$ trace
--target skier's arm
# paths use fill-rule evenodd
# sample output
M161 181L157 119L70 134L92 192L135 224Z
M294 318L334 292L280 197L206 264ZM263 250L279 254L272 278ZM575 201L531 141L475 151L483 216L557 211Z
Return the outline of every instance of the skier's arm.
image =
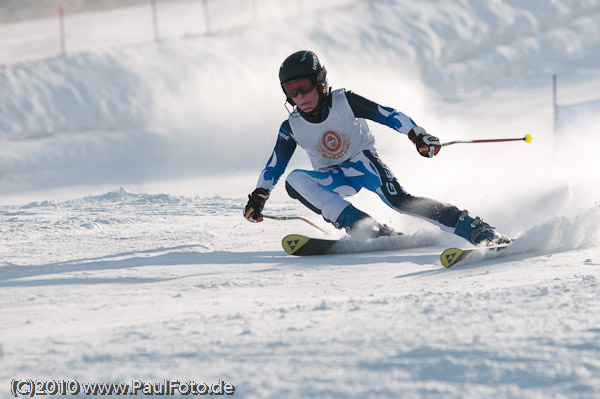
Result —
M263 188L269 191L273 190L279 179L283 174L296 148L296 143L291 135L291 129L288 121L285 121L280 128L277 141L272 154L268 161L266 166L260 174L257 184L257 188Z
M401 133L406 134L416 147L420 155L431 158L439 153L441 146L438 138L427 133L424 128L420 127L410 118L401 112L389 107L384 107L365 98L351 92L345 92L346 96L354 114L358 118L368 119L385 125Z
M356 118L368 119L387 126L403 134L408 135L409 131L418 125L413 120L403 113L391 107L385 107L356 94L348 90L345 94L351 108Z
M287 120L280 127L277 141L273 152L266 166L261 173L258 180L256 189L248 196L249 200L244 210L244 216L248 221L255 222L261 222L263 219L262 211L266 201L269 198L270 192L275 186L281 176L284 172L296 148L296 143L291 135L291 129Z

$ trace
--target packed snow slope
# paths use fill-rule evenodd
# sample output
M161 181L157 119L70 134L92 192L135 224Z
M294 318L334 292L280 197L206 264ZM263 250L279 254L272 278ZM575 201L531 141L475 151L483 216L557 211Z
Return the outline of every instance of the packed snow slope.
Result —
M167 379L211 384L222 380L235 385L235 398L596 398L600 396L600 253L599 116L564 107L560 131L553 133L551 76L558 74L560 104L594 101L600 97L600 1L392 1L354 2L319 12L318 3L306 0L303 15L281 13L274 2L263 1L272 12L253 25L225 23L212 34L167 35L159 42L139 42L132 32L148 27L141 6L76 15L66 25L79 40L70 54L33 63L11 64L16 58L41 59L56 42L47 29L57 21L38 20L0 26L5 66L0 67L0 360L0 390L7 398L14 379L159 383ZM400 109L442 140L533 136L533 143L461 144L445 147L435 159L421 158L407 138L371 122L381 156L408 192L455 204L483 218L518 241L498 259L481 259L453 269L442 269L438 257L443 248L467 244L423 221L393 212L367 192L351 199L357 206L407 234L388 244L394 251L295 259L281 251L280 240L286 233L322 234L302 221L247 223L240 214L273 148L279 125L287 116L276 74L283 58L299 49L311 49L323 58L332 88L344 87L382 104ZM308 216L335 237L341 235L298 203L289 199L281 183L271 194L265 213ZM176 1L159 5L171 17L161 19L162 32L175 32L189 21L194 2ZM308 167L308 160L299 148L288 168ZM104 37L92 28L110 17L111 37ZM95 44L85 49L85 36ZM117 35L127 47L114 44ZM231 11L231 20L244 19Z

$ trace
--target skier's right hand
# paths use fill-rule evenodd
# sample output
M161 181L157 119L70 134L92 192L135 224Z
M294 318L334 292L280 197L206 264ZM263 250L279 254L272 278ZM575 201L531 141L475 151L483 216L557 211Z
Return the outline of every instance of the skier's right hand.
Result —
M263 218L262 211L264 207L266 201L269 197L270 192L266 189L262 188L256 188L248 197L249 199L244 211L244 216L248 221L253 222L262 222Z

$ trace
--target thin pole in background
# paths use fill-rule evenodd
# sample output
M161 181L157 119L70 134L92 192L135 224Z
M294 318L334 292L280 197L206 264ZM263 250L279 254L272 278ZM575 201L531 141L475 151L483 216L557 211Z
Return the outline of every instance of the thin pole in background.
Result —
M153 19L154 37L155 41L159 41L158 22L157 7L156 0L151 0L151 4Z
M61 2L61 4L59 4L59 23L60 41L61 53L62 55L66 55L66 40L65 36L64 17L64 7Z
M252 0L253 17L254 17L255 22L259 21L258 20L258 13L257 0Z
M205 19L206 30L206 34L210 34L211 32L211 28L209 11L208 6L208 0L202 0L204 13Z
M558 115L557 94L557 75L553 73L553 130L554 136L556 136L558 127Z

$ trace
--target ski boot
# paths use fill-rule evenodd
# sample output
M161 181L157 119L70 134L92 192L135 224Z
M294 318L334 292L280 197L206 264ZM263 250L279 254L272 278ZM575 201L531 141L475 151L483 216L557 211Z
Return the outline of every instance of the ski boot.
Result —
M459 216L459 220L453 233L467 240L476 246L487 246L510 243L512 240L505 236L498 233L495 228L486 223L479 217L471 218L466 211Z
M392 228L384 224L382 225L366 213L359 210L350 204L342 211L334 223L334 226L339 229L345 229L348 234L353 235L365 235L370 238L375 238L385 236L389 236L397 234Z

